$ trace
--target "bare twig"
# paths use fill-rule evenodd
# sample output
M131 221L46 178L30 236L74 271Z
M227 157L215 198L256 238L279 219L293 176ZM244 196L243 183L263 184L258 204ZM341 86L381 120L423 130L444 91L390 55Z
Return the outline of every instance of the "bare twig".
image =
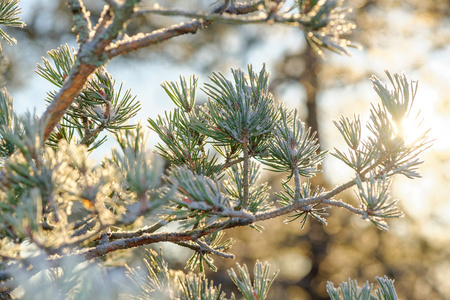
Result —
M205 243L197 239L195 241L200 247L200 251L205 251L216 255L221 256L225 258L230 258L234 259L234 255L229 253L225 253L214 249Z
M233 160L227 160L221 167L221 169L222 171L236 164L238 164L244 160L243 156L238 158Z
M93 38L95 38L103 34L106 29L111 22L112 18L112 10L110 6L105 6L101 14L97 24L95 26L93 30L95 33Z
M90 218L85 221L84 225L72 234L72 237L80 236L85 234L97 224L97 222L96 218Z
M148 234L153 233L159 229L173 221L175 219L172 217L170 217L159 221L151 226L143 228L141 228L135 231L129 232L112 232L108 234L109 240L114 240L126 238L130 238L142 236L144 234Z
M356 208L351 205L340 200L336 200L326 199L321 202L332 206L344 208L356 214L362 215L364 217L362 218L367 218L368 214L365 210L360 209Z
M95 137L107 127L106 125L102 124L92 130L87 130L89 131L85 132L85 136L83 138L79 143L80 144L87 144Z
M243 198L239 206L245 208L243 209L247 208L247 207L249 200L249 165L250 161L248 145L248 140L242 144L243 150Z
M141 9L135 12L136 15L153 14L168 16L182 16L197 19L204 22L223 22L237 25L250 24L265 23L269 21L275 23L281 23L289 25L301 24L305 25L310 22L310 18L304 15L296 14L282 13L278 12L274 13L269 13L265 11L261 11L259 15L248 16L243 14L239 14L239 9L234 13L222 14L218 13L198 12L188 12L181 10L159 8L157 9Z
M300 186L300 178L298 166L295 166L294 171L294 176L295 188L295 192L294 196L296 200L297 199L300 197L301 184Z
M214 249L205 243L195 239L195 243L197 243L197 245L190 242L175 242L175 244L185 247L198 252L201 253L209 253L226 258L229 258L234 259L235 257L233 254L229 253L225 253Z

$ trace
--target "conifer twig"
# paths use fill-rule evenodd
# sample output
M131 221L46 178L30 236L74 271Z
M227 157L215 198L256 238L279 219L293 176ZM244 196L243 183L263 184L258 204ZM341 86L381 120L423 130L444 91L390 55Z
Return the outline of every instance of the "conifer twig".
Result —
M367 218L368 213L365 211L361 209L356 208L349 204L342 201L343 200L337 200L325 199L321 201L323 202L321 203L327 204L332 206L344 208L356 214L362 215L364 217L362 218Z

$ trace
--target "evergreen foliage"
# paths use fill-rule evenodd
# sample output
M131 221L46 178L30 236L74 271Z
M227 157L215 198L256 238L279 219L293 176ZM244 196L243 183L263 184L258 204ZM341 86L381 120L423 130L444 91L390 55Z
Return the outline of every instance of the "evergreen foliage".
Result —
M343 54L351 43L341 37L355 26L344 18L348 9L342 8L342 1L295 1L295 6L284 8L284 1L258 1L244 4L228 1L210 13L186 12L158 7L144 8L136 1L107 0L102 16L93 28L82 0L69 0L79 44L77 50L64 46L48 52L50 59L37 66L37 74L55 85L57 90L48 93L48 108L41 118L30 114L19 116L14 113L12 98L4 88L0 92L0 144L1 166L0 180L1 294L4 299L12 295L24 298L61 299L115 298L126 297L138 299L226 299L226 293L205 278L205 266L216 271L213 256L234 258L228 251L234 241L223 240L226 229L242 226L263 230L259 222L282 216L299 219L302 227L311 218L325 224L328 208L342 207L370 221L383 230L388 230L386 219L404 216L388 192L392 176L403 175L412 179L418 177L419 156L430 144L426 130L413 141L406 141L401 123L410 113L418 83L408 81L405 75L386 72L391 88L373 76L371 80L382 103L373 106L367 125L371 135L363 138L361 117L342 117L335 124L349 148L347 153L337 149L332 154L354 170L354 178L328 191L319 187L312 189L308 179L320 172L320 165L328 153L320 152L316 136L300 119L296 110L290 110L278 103L269 90L269 73L264 66L260 71L233 69L231 80L221 73L213 73L201 91L209 98L205 105L196 105L198 78L192 74L189 80L181 76L179 83L166 82L161 85L177 108L154 119L148 119L148 127L161 137L157 152L171 163L166 172L159 156L146 149L146 130L142 124L132 125L130 121L141 107L129 89L122 93L122 83L117 89L113 76L106 71L105 65L109 59L184 33L195 32L215 22L248 23L282 23L301 27L311 45L321 54L324 47ZM167 241L192 250L194 254L187 262L190 273L171 270L160 253L149 250L144 259L146 269L127 267L127 278L119 271L107 271L104 258L109 254L113 263L118 251ZM245 299L266 299L277 272L271 275L268 263L256 262L252 280L246 265L229 270L228 274ZM397 299L392 281L386 277L378 277L379 288L371 296L372 286L367 283L360 289L355 281L343 282L337 290L330 282L326 287L332 299ZM155 32L128 37L124 33L126 23L141 14L160 14L193 17L193 21ZM274 172L284 172L283 191L275 194L278 203L270 202L268 183L259 183L261 165ZM17 1L1 1L0 25L19 26ZM88 157L107 139L102 132L109 132L119 145L98 164ZM359 207L334 199L339 193L355 187L360 203ZM1 31L6 42L14 41Z

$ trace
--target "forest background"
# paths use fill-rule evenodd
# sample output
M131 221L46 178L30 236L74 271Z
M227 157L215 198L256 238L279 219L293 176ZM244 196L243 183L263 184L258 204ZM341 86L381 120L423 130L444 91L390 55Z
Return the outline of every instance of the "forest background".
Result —
M176 81L179 75L198 74L202 82L213 70L229 74L229 68L245 68L248 63L259 69L264 62L271 73L271 89L277 99L284 101L291 107L298 107L303 118L314 130L318 130L322 151L340 145L339 132L329 120L337 120L340 115L351 116L362 111L369 111L369 102L377 98L368 79L372 73L383 79L384 68L394 72L404 72L411 78L420 80L415 107L421 110L425 127L432 129L431 136L436 139L432 148L421 157L426 163L419 168L423 178L406 184L404 178L395 178L393 189L394 197L402 199L400 206L407 216L402 219L390 221L390 233L383 232L345 211L336 210L328 218L328 227L311 220L302 231L298 222L283 224L277 220L264 223L264 236L250 228L239 228L226 234L235 238L234 253L238 254L240 262L253 265L256 259L270 262L273 269L281 269L271 291L284 299L328 299L325 289L326 281L341 282L350 277L362 282L384 274L395 279L395 286L401 299L445 299L450 293L450 234L450 202L448 198L450 182L450 140L447 133L450 128L450 11L450 3L445 0L424 1L350 0L346 3L353 8L352 18L358 27L349 39L361 45L362 50L350 50L351 58L327 52L325 60L314 54L299 31L287 27L260 25L234 26L220 23L194 35L180 37L112 61L107 68L118 81L125 81L142 102L142 108L135 120L153 118L173 108L160 85L164 81ZM64 0L23 0L21 19L28 25L22 29L7 29L18 41L19 47L3 47L10 62L6 75L10 92L15 99L15 108L18 114L34 108L39 116L45 109L42 100L52 88L46 81L35 74L36 65L49 49L54 49L65 43L75 47L75 37L69 34L72 23L72 16ZM330 157L324 163L321 184L333 186L351 175L345 173L342 162ZM162 245L166 258L174 268L182 268L190 253L178 247ZM213 1L168 1L158 1L162 6L194 9L207 6ZM145 25L150 29L164 26L169 21L164 17L155 17L150 20L143 19L136 27ZM93 12L92 18L97 18L103 6L103 1L85 0L86 7ZM225 274L214 273L207 276L223 284L226 291L234 287ZM234 261L216 258L219 269L233 267ZM279 178L267 178L275 191L278 187ZM149 144L152 148L158 141L156 135L150 135ZM112 140L102 147L116 146ZM351 192L346 197L355 197Z

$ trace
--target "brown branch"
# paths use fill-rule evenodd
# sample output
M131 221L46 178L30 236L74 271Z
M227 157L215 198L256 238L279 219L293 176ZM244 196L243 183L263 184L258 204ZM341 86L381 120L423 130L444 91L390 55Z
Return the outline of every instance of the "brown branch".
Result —
M106 52L109 59L155 44L179 36L191 33L192 34L215 23L215 20L208 20L194 19L193 21L178 24L166 29L162 29L156 30L143 36L140 34L118 42L114 45L106 49ZM259 1L251 4L239 4L233 5L227 8L226 12L229 13L238 15L247 14L258 11L260 6L265 1Z
M97 66L86 64L82 64L77 67L76 66L72 69L71 74L65 82L59 92L55 96L53 100L44 113L41 119L45 123L44 136L44 141L48 138L54 128L59 122L73 101L73 100L80 92L83 88L90 75L96 70Z
M176 219L171 216L166 219L161 220L149 227L139 228L138 230L129 232L112 232L108 234L109 241L110 240L114 240L126 238L138 237L143 235L144 234L148 234L153 233L157 230L161 228Z
M89 230L91 230L97 224L96 217L94 218L89 218L83 221L84 224L77 227L81 227L72 234L72 238L83 235L87 234ZM73 227L77 228L76 226Z
M84 144L88 145L94 137L95 137L106 128L107 128L107 125L102 124L95 128L96 129L90 130L88 129L86 133L85 131L85 136L83 137L79 143L80 144Z
M199 238L220 230L242 226L246 226L252 223L252 219L233 218L226 221L216 223L204 228L181 232L166 232L151 234L145 234L139 237L135 237L126 239L121 239L91 248L83 249L73 255L82 257L85 259L92 259L119 250L127 249L159 242L179 242L194 241Z
M236 164L237 164L241 163L244 159L243 157L239 157L239 158L233 160L229 160L227 159L223 165L221 167L221 171L222 171Z

